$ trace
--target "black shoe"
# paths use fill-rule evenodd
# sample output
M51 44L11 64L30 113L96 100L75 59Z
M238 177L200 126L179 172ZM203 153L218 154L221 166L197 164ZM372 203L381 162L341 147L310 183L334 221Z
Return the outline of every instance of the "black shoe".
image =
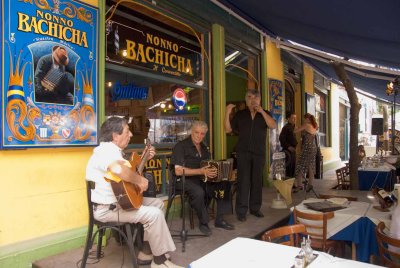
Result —
M137 261L138 265L142 266L146 265L150 265L152 262L152 260L145 260L137 259Z
M261 211L257 211L255 212L251 212L249 213L259 218L265 217L264 216L264 215Z
M237 218L239 221L244 222L247 220L246 217L247 216L242 216L238 215Z
M233 230L234 228L235 227L224 220L221 221L216 222L218 221L216 221L214 225L216 226L214 227L221 228L228 230Z
M213 233L212 232L207 224L201 224L199 227L200 231L207 236L209 236Z

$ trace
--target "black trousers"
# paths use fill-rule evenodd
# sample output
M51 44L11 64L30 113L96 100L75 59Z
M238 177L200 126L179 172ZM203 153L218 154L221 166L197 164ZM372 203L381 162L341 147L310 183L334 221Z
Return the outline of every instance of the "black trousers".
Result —
M288 177L292 178L295 176L296 160L296 152L293 152L289 150L284 149L286 157L285 159L286 163L286 177Z
M198 177L194 178L186 177L185 182L185 193L189 196L189 200L191 207L195 210L199 220L199 224L208 224L209 218L207 208L212 198L216 199L217 205L216 217L215 221L221 221L223 218L223 214L224 214L231 210L230 193L230 183L228 182L217 183L205 183L200 179ZM215 191L220 189L224 189L224 198L216 197ZM176 187L182 187L180 185ZM225 185L220 185L223 183Z
M256 155L250 152L244 153L238 152L237 155L237 185L236 208L235 208L237 216L245 216L249 208L251 212L256 212L260 210L262 201L262 182L263 172L265 161L265 156L260 155Z

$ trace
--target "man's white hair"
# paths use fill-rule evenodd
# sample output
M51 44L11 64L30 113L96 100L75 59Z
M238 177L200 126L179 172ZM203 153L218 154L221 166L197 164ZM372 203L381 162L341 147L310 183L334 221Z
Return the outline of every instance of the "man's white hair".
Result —
M195 121L192 123L191 130L197 127L204 129L207 131L208 131L208 125L203 121Z

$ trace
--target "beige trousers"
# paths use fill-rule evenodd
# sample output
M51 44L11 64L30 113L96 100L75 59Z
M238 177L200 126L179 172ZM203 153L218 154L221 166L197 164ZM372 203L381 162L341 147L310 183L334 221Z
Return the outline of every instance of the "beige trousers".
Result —
M144 197L142 206L137 210L126 211L118 207L113 210L109 210L109 205L98 205L94 211L94 218L99 221L103 222L107 222L142 223L144 228L144 240L149 242L153 255L158 256L162 255L168 252L175 251L176 248L167 225L162 209L164 204L160 199L154 198L148 198Z

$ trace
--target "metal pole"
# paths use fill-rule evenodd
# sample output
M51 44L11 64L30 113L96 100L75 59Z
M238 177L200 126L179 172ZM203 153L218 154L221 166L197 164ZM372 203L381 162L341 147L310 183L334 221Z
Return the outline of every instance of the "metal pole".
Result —
M395 137L396 131L395 127L395 123L396 105L396 99L397 91L396 89L393 95L394 97L392 109L392 130L391 134L392 142L392 155L395 155Z

